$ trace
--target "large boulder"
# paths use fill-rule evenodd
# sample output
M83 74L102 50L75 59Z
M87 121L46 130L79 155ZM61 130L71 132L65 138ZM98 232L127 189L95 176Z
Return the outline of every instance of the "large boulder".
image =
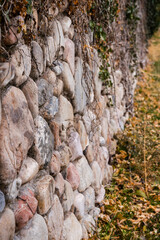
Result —
M29 149L32 145L34 138L34 125L32 117L30 112L28 106L26 99L22 91L15 87L10 87L6 92L2 99L2 122L0 128L0 177L1 183L8 184L12 182L16 177L17 173L20 169L22 162L26 157Z

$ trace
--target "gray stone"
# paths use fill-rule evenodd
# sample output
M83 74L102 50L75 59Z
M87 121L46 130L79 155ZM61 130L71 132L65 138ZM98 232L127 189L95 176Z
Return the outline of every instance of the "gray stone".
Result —
M45 176L40 178L38 182L36 182L36 197L38 201L38 210L41 215L42 215L46 214L51 207L53 203L54 199L55 186L55 182L52 176L48 175Z
M26 98L28 103L29 109L30 110L33 117L34 118L36 118L38 114L39 110L38 109L38 88L35 82L30 78L29 77L27 81L26 81L22 87L22 90Z
M83 112L84 109L86 105L87 101L86 95L82 85L82 79L83 73L82 60L78 57L76 58L75 69L75 93L74 102L75 112L81 112L79 113Z
M58 150L60 154L60 163L62 168L67 167L69 163L70 159L70 151L69 147L68 147L65 145L60 145L58 148Z
M24 158L19 174L19 176L22 180L22 184L29 182L30 180L34 178L34 176L38 173L39 169L39 166L37 162L33 159L29 157L28 156L25 160Z
M114 74L115 79L116 83L116 84L120 84L121 81L123 76L121 70L119 69L115 71Z
M62 240L81 240L82 238L82 229L81 225L73 213L70 213L66 218L64 222L63 231Z
M62 79L64 83L64 91L66 91L66 93L70 96L68 97L73 98L75 93L75 82L69 66L68 63L64 62L63 61L63 66L64 68L62 74Z
M2 99L2 120L0 128L0 162L1 166L0 171L0 178L1 184L7 184L12 183L17 176L17 173L20 169L23 159L25 159L29 150L33 143L34 137L34 126L33 119L29 110L27 102L25 97L22 91L15 87L9 87L5 93Z
M64 66L62 61L57 60L55 61L54 61L50 67L51 67L52 71L54 71L56 75L57 76L61 75L64 69Z
M69 182L65 180L64 181L64 192L62 200L62 205L64 212L66 212L70 211L72 206L74 202L74 194L71 186Z
M71 150L72 156L71 161L75 161L77 159L81 158L83 156L83 152L82 147L80 142L80 138L78 133L76 132L72 132L70 135L68 140L69 146Z
M91 130L91 127L92 123L96 120L96 116L90 109L86 109L84 113L83 120L88 134Z
M105 190L103 186L101 186L101 188L97 191L96 202L96 203L100 203L99 204L104 200L105 194Z
M94 178L92 185L92 186L95 190L96 192L99 188L100 190L100 188L102 184L102 174L101 169L97 161L93 161L91 165L91 166L93 173L93 177L94 175L93 180Z
M75 210L75 214L78 220L80 220L84 217L85 211L85 198L83 194L79 193L78 192L75 196L74 203Z
M12 200L16 199L16 198L18 195L20 188L22 184L22 179L18 177L19 178L17 178L9 185L7 194L7 198L12 201Z
M81 224L84 224L85 228L86 228L87 232L93 234L95 230L96 225L94 220L92 216L90 215L85 215L85 217L83 219Z
M113 167L111 165L107 165L104 171L103 185L104 184L105 185L109 183L111 181L113 173Z
M67 62L74 77L75 69L75 46L73 41L68 38L66 39L65 40L65 46L63 58L65 62L66 61Z
M49 67L52 63L55 57L56 51L53 37L50 36L46 38L46 58L47 64Z
M57 176L55 178L56 183L55 184L55 191L59 198L60 197L63 195L64 191L64 181L63 177L61 173L57 174Z
M55 194L54 197L53 204L51 209L48 213L44 218L46 222L48 229L48 240L52 240L52 239L56 240L60 240L61 238L62 231L63 227L64 217L63 209L60 202L58 197Z
M40 114L47 120L49 120L53 119L55 115L58 111L58 98L54 96L52 97L44 104L40 110Z
M83 194L85 198L85 211L87 214L90 210L94 209L95 205L95 192L93 188L91 187L90 187L84 191Z
M101 211L100 208L96 207L92 210L91 210L89 214L93 217L93 219L97 222L100 212Z
M105 117L103 117L102 120L101 125L102 123L102 128L101 133L105 140L106 142L108 137L109 131L109 123L107 118Z
M78 187L79 192L83 192L84 191L92 184L93 180L93 173L85 157L82 157L82 158L75 162L75 165L79 174L80 178L80 182L79 189Z
M83 220L81 220L80 223L81 223L82 231L82 239L88 240L88 237L89 239L88 233L86 229L84 223L83 225Z
M15 68L15 74L14 83L17 85L15 86L19 86L26 81L30 74L31 70L31 55L29 47L26 45L18 45L14 53L11 57L11 63Z
M99 140L100 146L105 146L106 144L104 137L100 136Z
M42 106L48 99L52 97L53 93L53 88L51 84L46 81L46 80L41 78L41 80L40 78L37 82L36 80L36 83L38 87L38 102L39 106Z
M43 53L42 49L39 44L35 41L32 41L31 43L32 51L33 61L35 65L33 67L33 63L32 65L31 78L33 75L33 79L37 77L42 74L43 70Z
M9 208L5 208L5 209L1 215L0 216L0 239L3 240L10 240L14 238L15 230L15 219L14 214Z
M92 72L90 67L88 63L86 61L85 64L85 69L84 67L85 74L82 79L82 85L86 94L87 98L87 102L92 103L94 100L94 85L92 80L93 78L93 72Z
M35 158L39 165L39 166L43 166L45 164L49 163L52 157L54 144L54 138L52 133L47 123L41 116L37 116L37 117L35 120L35 141L34 152Z
M116 85L116 95L115 96L116 100L115 98L116 104L116 106L119 108L121 104L124 94L124 88L122 83L118 84L120 85Z
M3 212L3 211L5 207L5 199L4 195L2 191L0 191L0 213Z
M96 100L98 100L101 96L102 85L102 81L99 78L99 71L100 61L98 56L98 52L97 50L93 48L93 54L92 52L93 56L92 65L93 77L95 88L94 88Z
M4 63L0 63L0 88L5 87L8 83L14 79L15 75L15 69L13 65L9 62L2 62Z
M41 215L37 214L35 214L33 218L28 222L26 226L19 231L16 236L17 237L16 240L48 240L48 231L47 226L44 219Z
M59 101L59 108L58 112L55 116L55 120L59 125L63 125L62 124L66 127L68 127L69 123L72 123L73 125L73 119L74 117L73 112L73 108L71 104L66 98L61 95L60 94Z

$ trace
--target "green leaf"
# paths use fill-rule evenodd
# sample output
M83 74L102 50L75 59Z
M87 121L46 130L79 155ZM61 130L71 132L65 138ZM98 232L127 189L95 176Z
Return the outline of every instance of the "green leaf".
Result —
M142 197L146 199L147 199L147 197L144 191L140 190L137 190L136 193L137 196Z

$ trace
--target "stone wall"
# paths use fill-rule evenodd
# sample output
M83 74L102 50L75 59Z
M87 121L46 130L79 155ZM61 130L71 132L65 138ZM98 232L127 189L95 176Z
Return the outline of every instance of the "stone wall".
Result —
M21 35L15 31L16 35L11 31L4 38L6 45L11 46L9 61L1 61L0 66L0 86L1 92L0 115L1 122L0 131L0 239L5 240L54 240L73 240L88 239L88 234L92 233L95 227L97 218L100 212L99 204L103 200L105 193L105 187L111 180L113 169L109 162L115 152L116 146L115 134L124 129L124 125L128 117L128 113L125 96L126 90L123 81L123 73L121 69L116 69L112 74L113 86L108 94L98 77L100 62L97 51L89 47L92 32L85 37L88 42L88 57L85 61L75 39L76 32L70 18L63 13L58 14L58 8L54 18L49 22L45 16L40 22L36 9L34 13L36 23L34 27L41 30L41 34L32 42L30 47L26 45ZM135 86L135 76L130 73L130 86ZM110 95L115 100L113 106L110 103ZM13 22L18 20L14 17ZM16 29L14 25L12 30Z

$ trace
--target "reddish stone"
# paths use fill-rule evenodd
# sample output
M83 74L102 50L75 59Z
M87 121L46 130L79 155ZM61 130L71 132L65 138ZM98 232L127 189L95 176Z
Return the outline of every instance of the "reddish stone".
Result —
M68 168L67 169L67 179L68 181L71 185L73 190L75 190L79 187L80 181L80 177L76 168L72 163L70 163Z
M61 143L59 135L59 126L56 122L52 120L51 122L50 120L50 125L49 123L52 132L54 136L54 148L57 149L60 145Z
M38 202L36 198L35 199L34 194L29 188L28 191L25 192L20 195L19 198L25 201L26 201L26 202L31 210L33 214L35 214L37 209Z
M22 200L18 200L18 203L17 208L15 212L15 216L16 224L18 230L24 227L27 223L33 216L33 214L28 206L28 204Z
M38 203L37 199L34 197L34 193L29 189L26 190L20 194L15 211L15 215L16 225L18 230L24 227L31 218L32 218L36 211Z

